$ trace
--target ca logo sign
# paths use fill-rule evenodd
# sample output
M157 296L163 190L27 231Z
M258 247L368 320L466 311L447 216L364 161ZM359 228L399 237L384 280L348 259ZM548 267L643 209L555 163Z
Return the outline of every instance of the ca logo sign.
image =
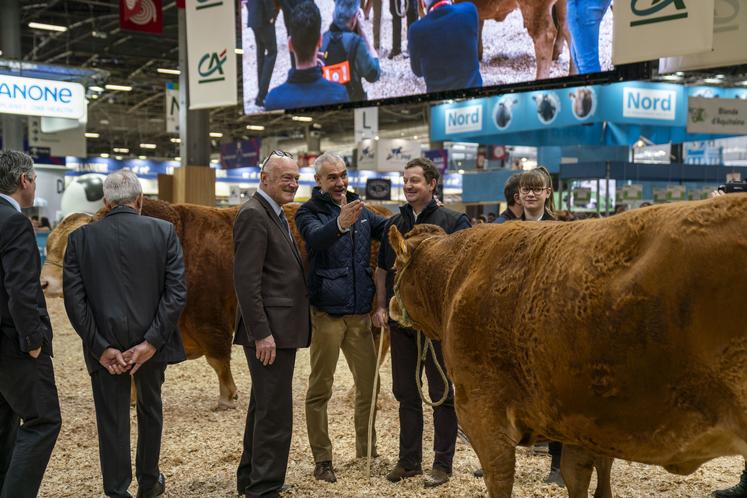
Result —
M223 69L223 65L227 60L227 49L225 49L219 54L216 52L209 52L203 55L199 61L198 66L198 72L201 78L198 81L199 84L225 80Z
M688 16L687 7L684 0L631 0L631 9L633 14L637 19L630 23L630 27L687 18Z

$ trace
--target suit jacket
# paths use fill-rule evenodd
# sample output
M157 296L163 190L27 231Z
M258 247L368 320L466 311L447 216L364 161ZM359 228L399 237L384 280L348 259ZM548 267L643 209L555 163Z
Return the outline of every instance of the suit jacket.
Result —
M64 260L63 281L65 307L71 323L83 341L84 357L90 373L102 367L98 361L105 349L111 347L123 351L146 340L158 350L149 361L176 363L186 359L177 321L186 302L185 270L181 247L173 225L167 221L138 215L134 209L121 206L113 209L102 220L81 227L70 234Z
M247 27L252 28L261 28L271 25L277 11L276 9L274 0L247 0Z
M18 211L4 199L0 197L0 330L12 341L3 343L19 346L16 353L33 351L41 346L44 353L52 355L52 329L43 292L40 285L40 256L33 227L27 217Z
M278 348L294 349L308 346L310 342L310 325L309 302L304 270L300 255L294 241L285 230L270 204L260 194L256 194L242 206L237 216L233 231L235 254L234 281L238 302L237 324L234 344L253 347L254 341L272 335Z

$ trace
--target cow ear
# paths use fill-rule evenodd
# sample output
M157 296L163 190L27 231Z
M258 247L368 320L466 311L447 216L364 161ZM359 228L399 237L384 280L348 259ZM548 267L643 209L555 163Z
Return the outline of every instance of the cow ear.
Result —
M407 260L408 254L408 248L405 240L395 225L392 225L389 230L388 236L389 242L395 253L397 258L403 260Z

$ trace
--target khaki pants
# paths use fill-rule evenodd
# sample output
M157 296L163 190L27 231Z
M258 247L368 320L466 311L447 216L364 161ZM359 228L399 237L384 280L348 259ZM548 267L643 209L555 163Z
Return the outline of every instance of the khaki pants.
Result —
M310 349L310 358L311 370L305 404L308 436L315 463L332 460L332 445L328 432L327 404L331 396L336 367L341 348L352 373L356 389L354 422L356 437L356 458L367 456L368 423L371 406L371 399L376 366L376 355L371 330L371 324L369 314L333 316L312 307L312 339ZM373 448L371 453L375 455L375 430L372 439Z

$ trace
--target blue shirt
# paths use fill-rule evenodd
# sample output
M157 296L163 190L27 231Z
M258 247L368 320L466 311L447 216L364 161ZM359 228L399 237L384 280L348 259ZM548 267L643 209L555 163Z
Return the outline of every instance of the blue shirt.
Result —
M7 195L0 193L0 197L1 197L7 201L19 212L21 212L21 208L18 202L13 198Z
M412 70L416 76L424 78L428 92L434 92L482 87L478 54L479 18L477 9L473 3L467 2L454 5L444 5L433 10L413 24L408 30L408 46Z
M347 90L343 85L325 80L322 76L322 72L320 67L299 70L291 68L286 82L274 88L269 92L264 101L265 110L273 110L299 108L345 103L349 101Z

